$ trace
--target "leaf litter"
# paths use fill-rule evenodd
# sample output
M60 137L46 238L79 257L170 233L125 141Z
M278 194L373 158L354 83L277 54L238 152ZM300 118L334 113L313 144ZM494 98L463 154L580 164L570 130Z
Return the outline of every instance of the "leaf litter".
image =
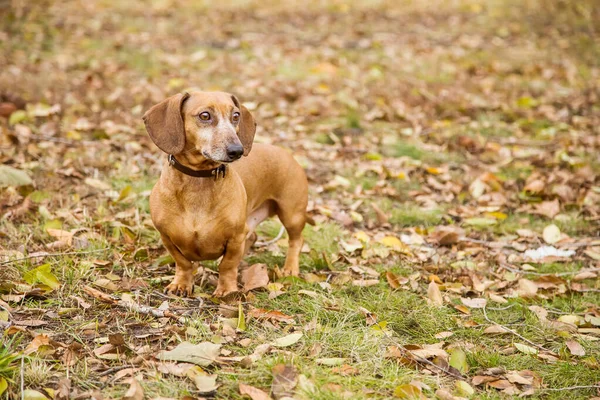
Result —
M572 27L592 25L598 9L583 1L577 10L551 4L546 9L565 17L546 24L530 2L498 8L477 3L428 7L418 1L408 7L385 4L363 8L339 4L286 10L267 4L242 5L248 15L203 7L206 24L196 24L190 2L129 3L117 10L109 4L44 3L9 8L1 36L4 40L0 88L0 335L9 355L25 354L25 395L36 398L92 398L102 386L109 398L183 398L189 394L227 398L240 394L259 399L284 397L458 398L499 391L507 396L570 393L576 398L593 397L597 381L600 329L598 300L600 193L598 154L597 65L589 59L596 47L571 53L596 32ZM278 270L287 245L284 239L253 250L241 272L240 295L230 302L210 297L216 278L213 264L199 265L194 296L184 300L160 294L173 271L147 212L148 193L159 174L158 156L139 123L142 111L169 95L201 84L193 71L203 69L212 88L236 92L259 120L258 140L288 147L307 170L311 187L309 213L317 225L306 228L300 279L283 278ZM0 354L0 391L17 397L17 362ZM259 234L273 239L280 227L267 225ZM151 31L136 19L142 14L156 22ZM266 25L286 34L269 36ZM36 371L54 366L45 379ZM500 368L526 364L531 370ZM569 25L569 16L585 22ZM178 34L186 26L190 37Z

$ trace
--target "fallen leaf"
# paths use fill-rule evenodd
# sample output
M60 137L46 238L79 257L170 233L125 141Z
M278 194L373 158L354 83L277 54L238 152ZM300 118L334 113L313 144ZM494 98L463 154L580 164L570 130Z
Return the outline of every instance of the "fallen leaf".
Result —
M21 395L23 400L49 400L46 396L39 392L35 390L33 390L27 389L23 391Z
M471 397L475 392L475 390L466 382L461 380L457 380L455 384L457 394L461 396Z
M290 324L295 322L294 317L285 314L279 311L275 310L267 310L260 308L255 308L248 311L247 314L250 318L265 319L272 321L283 322Z
M487 303L487 300L483 298L461 298L461 302L466 306L471 308L480 309L485 307Z
M272 393L276 400L285 397L293 397L293 390L296 386L298 382L298 374L294 366L283 364L276 364L272 371L273 375L272 389Z
M421 388L411 384L405 384L403 385L397 386L394 390L393 394L396 398L413 400L414 399L420 399L421 395Z
M524 278L518 280L519 287L518 292L520 297L534 297L536 294L538 290L538 285L534 282Z
M130 384L129 388L123 397L124 400L144 400L144 391L141 385L138 380L134 378L131 378L126 382Z
M303 333L293 333L277 339L272 343L273 346L278 347L287 347L292 345L298 342L303 335Z
M255 264L242 271L242 276L241 280L243 285L243 291L248 292L255 289L260 288L266 287L268 285L269 281L267 266L266 264Z
M341 365L347 360L344 358L319 358L315 360L317 364L325 365L330 366L336 366Z
M539 351L535 348L524 344L518 343L514 343L515 348L521 352L525 354L530 354L530 355L539 353L537 352Z
M468 372L469 368L467 361L466 355L464 351L458 348L456 348L451 351L450 355L449 366L456 368L460 372L464 374Z
M436 306L442 306L444 302L443 299L441 292L437 284L433 281L431 281L428 288L428 297L431 303L432 304Z
M488 385L494 388L502 390L504 389L511 388L514 386L508 380L504 379L500 379L494 381L488 382Z
M510 333L505 328L499 325L492 325L490 326L484 330L484 333L489 334L501 334Z
M20 186L24 186L33 184L32 180L26 172L6 165L0 165L0 188L4 187L13 186L17 187Z
M8 383L4 377L0 377L0 395L1 395L5 392L8 387Z
M343 365L334 368L330 371L333 373L339 374L343 376L354 376L359 374L360 373L358 369L354 367L347 364L343 364Z
M60 287L61 285L56 276L51 273L51 264L43 264L27 272L23 275L23 279L28 283L32 285L37 283L41 283L49 287L54 290Z
M531 385L533 382L533 378L529 377L525 377L521 375L516 371L512 371L505 374L506 379L507 379L512 383L516 383L524 385Z
M219 386L216 381L217 379L217 375L212 375L208 374L204 371L198 366L194 366L186 371L186 376L191 379L194 383L197 389L200 394L205 394L214 392Z
M261 390L252 386L248 385L245 384L240 382L239 385L239 390L241 395L245 395L249 396L252 400L271 400L271 398L268 394Z
M549 244L553 244L557 242L561 239L561 231L556 225L552 224L547 226L546 226L543 231L543 238L545 242Z
M581 345L581 344L576 341L571 339L566 342L566 345L571 353L572 354L576 356L585 356L586 354L585 350Z
M203 366L207 366L213 363L219 354L221 345L208 342L204 342L197 344L192 344L188 342L182 342L172 350L168 351L163 351L158 354L157 358L162 360L188 362Z
M538 214L543 215L551 219L557 216L560 212L560 204L558 199L551 201L545 201L536 205L535 208L534 213Z
M395 274L387 270L386 275L386 279L388 283L393 289L397 289L406 284L409 282L408 278L402 277Z

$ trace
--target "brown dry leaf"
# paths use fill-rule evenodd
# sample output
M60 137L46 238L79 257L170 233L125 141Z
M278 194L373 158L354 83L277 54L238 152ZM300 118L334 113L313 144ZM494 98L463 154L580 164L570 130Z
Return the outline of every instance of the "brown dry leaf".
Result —
M496 389L504 390L505 389L514 387L512 383L505 379L499 379L487 383L487 385L492 387Z
M466 306L470 308L480 309L485 307L487 303L487 300L483 298L460 298L461 302Z
M536 194L542 192L546 186L545 182L541 180L534 180L530 182L524 187L524 191Z
M241 395L245 395L249 396L252 400L271 400L271 397L265 392L259 389L249 385L240 382L239 385L239 390Z
M25 349L23 354L28 355L36 352L40 352L46 355L51 354L49 353L54 353L55 348L59 346L59 344L51 339L45 334L41 334L34 337L34 338Z
M437 284L433 281L431 281L428 287L428 298L431 304L435 306L442 306L444 302L441 292Z
M266 287L268 285L269 281L267 266L266 264L254 264L243 271L241 280L243 285L243 291L248 292L255 289L260 288Z
M397 289L406 284L409 282L409 278L399 276L390 271L386 271L386 279L388 283L393 289Z
M533 377L527 377L523 376L517 371L508 371L505 376L508 381L512 383L516 383L524 385L532 385L533 383Z
M560 213L560 204L558 199L551 201L545 201L536 205L535 208L534 213L538 214L543 215L551 219Z
M437 357L439 357L445 360L449 359L449 355L442 347L444 343L440 342L435 344L418 346L420 345L408 345L404 346L410 353L418 357L427 359Z
M298 373L293 365L285 364L278 364L272 369L273 379L271 391L276 400L284 397L293 397L293 390L296 386L298 382Z
M247 312L247 316L252 318L272 320L271 321L283 322L291 324L295 322L294 317L285 314L279 311L275 310L267 310L260 308L253 308Z
M123 398L123 400L144 400L144 391L141 385L138 380L134 378L131 378L125 382L130 384L130 385L129 389L128 389Z
M571 339L566 342L566 345L571 353L572 354L576 356L585 356L586 354L585 349L581 345L580 343L576 341Z
M484 330L484 333L489 334L505 334L510 332L505 329L505 328L499 325L492 325L490 326Z
M48 228L47 231L49 235L55 238L60 242L64 242L66 246L71 246L73 242L73 238L74 234L73 232L65 231L64 230Z
M360 279L358 280L353 280L352 283L353 286L364 287L374 286L378 284L379 284L379 279Z
M377 222L381 225L387 224L389 220L388 216L378 207L376 203L372 202L371 205L376 214Z
M518 293L520 297L534 297L537 293L538 289L538 285L534 282L530 280L524 278L520 279L519 279L518 283L519 285L518 289Z
M338 367L334 367L331 372L334 373L344 376L353 376L357 375L361 372L356 368L347 364L344 364Z
M71 389L71 379L65 378L63 378L59 380L56 391L55 392L55 400L68 400L70 395Z

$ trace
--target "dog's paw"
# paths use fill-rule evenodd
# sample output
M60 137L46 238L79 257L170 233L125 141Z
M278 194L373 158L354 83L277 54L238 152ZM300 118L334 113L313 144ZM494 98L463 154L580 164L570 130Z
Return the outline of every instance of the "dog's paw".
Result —
M282 272L282 276L285 277L291 276L298 277L299 275L299 271L297 270L286 269L284 268Z
M182 297L191 297L193 293L193 289L194 287L193 283L182 283L174 281L165 288L165 294L171 294Z
M224 297L230 294L238 291L236 287L226 286L218 284L213 294L213 296L218 297Z

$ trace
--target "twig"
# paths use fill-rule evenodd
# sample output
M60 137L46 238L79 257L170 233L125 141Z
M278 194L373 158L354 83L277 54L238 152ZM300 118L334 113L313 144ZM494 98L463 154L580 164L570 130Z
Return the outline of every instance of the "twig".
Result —
M256 242L253 247L265 247L277 242L283 235L285 229L284 226L281 226L280 230L276 237L271 240L264 242Z
M386 331L378 322L374 322L381 330L384 334L396 347L400 351L409 359L414 360L415 362L428 365L429 367L433 367L441 372L459 380L466 380L462 375L458 375L451 371L439 366L425 358L416 355L411 353L407 350L390 335Z
M100 377L112 374L115 372L119 371L124 369L131 368L131 365L120 365L122 366L118 366L110 368L98 374Z
M464 242L470 242L485 245L489 247L496 248L509 247L513 247L512 243L496 242L483 240L466 237L459 238L459 241ZM594 243L578 242L570 243L558 243L554 244L555 247L560 248L567 248L572 247L576 248L594 246Z
M547 349L542 346L535 343L521 335L515 331L492 320L487 316L486 306L484 306L483 309L484 318L490 323L498 326L505 330L505 331L510 333L518 337L531 345L536 347L541 350L553 353L551 350Z
M574 386L558 388L541 388L538 390L543 391L565 391L579 389L592 389L597 388L595 389L600 389L600 385L580 385L578 386Z
M102 252L110 249L110 246L105 248L100 249L85 251L77 251L69 252L57 253L37 254L24 257L5 261L0 262L0 265L4 265L25 260L41 257L51 257L69 255L79 255L95 253Z
M24 357L22 354L21 359L20 377L21 395L21 400L24 400Z
M185 322L185 318L179 316L167 310L160 310L156 308L122 300L115 296L110 295L89 286L84 286L83 289L85 293L103 302L118 306L141 314L150 315L159 318L163 318L165 317L174 319L180 322Z
M594 268L575 271L571 271L552 273L542 273L531 271L525 271L514 268L508 264L500 261L499 265L503 268L510 271L515 273L535 275L536 276L565 276L574 275L578 274L582 272L595 272L600 271L600 268Z

